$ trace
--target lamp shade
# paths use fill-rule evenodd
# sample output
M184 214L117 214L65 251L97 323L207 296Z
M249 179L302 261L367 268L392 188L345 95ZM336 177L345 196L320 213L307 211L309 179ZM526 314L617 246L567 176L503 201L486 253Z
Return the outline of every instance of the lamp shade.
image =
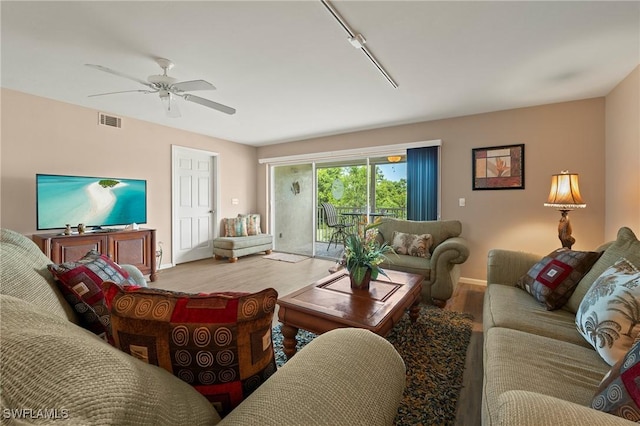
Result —
M578 179L578 174L570 174L567 172L563 172L560 174L552 175L551 183L551 187L548 200L544 205L548 207L554 207L560 210L571 210L579 208L585 208L586 205L582 199L579 188Z

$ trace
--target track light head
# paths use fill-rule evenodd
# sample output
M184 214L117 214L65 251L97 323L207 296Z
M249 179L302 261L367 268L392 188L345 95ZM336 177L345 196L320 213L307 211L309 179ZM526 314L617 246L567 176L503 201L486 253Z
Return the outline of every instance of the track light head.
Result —
M366 40L362 34L357 34L352 37L349 37L348 40L354 48L358 48L359 49L363 47L366 42Z

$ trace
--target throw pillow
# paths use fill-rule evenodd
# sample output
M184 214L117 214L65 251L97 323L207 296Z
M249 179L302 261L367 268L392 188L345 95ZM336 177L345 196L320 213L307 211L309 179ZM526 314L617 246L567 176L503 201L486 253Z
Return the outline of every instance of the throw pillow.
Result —
M605 249L602 255L580 282L575 291L566 304L565 309L575 314L577 313L580 304L585 294L591 287L595 281L602 273L616 262L623 257L627 259L635 265L640 265L640 242L630 228L626 227L621 227L618 232L616 240Z
M248 236L247 227L247 222L246 217L242 216L234 218L227 218L223 219L225 232L225 237L231 237Z
M247 235L256 235L261 234L260 214L251 214L243 215L239 214L238 217L243 217L246 219L247 227Z
M591 405L595 409L621 417L634 422L640 421L640 341L637 341L628 352L604 377L597 390Z
M431 257L430 250L433 241L432 234L425 234L419 235L399 232L395 231L393 235L392 247L397 254L401 254L426 258L428 259Z
M575 319L578 331L598 352L609 365L613 365L622 358L640 334L640 330L636 327L640 322L640 271L624 257L608 269L597 279L582 301Z
M190 384L212 403L221 415L226 415L262 383L276 371L276 367L271 334L272 319L277 298L277 292L270 288L254 294L238 293L187 294L157 289L122 287L107 281L104 285L105 298L110 311L113 334L116 346L122 350L148 363L158 365Z
M578 251L561 248L552 252L531 268L528 272L517 281L516 286L528 292L537 300L545 305L548 311L562 307L570 297L581 278L585 275L600 256L600 252Z
M82 320L82 325L89 330L111 342L110 338L111 334L109 314L104 299L102 288L102 283L107 280L126 285L132 284L129 279L129 274L118 265L105 256L94 250L90 250L81 260L58 264L49 264L48 267L65 298L79 315Z

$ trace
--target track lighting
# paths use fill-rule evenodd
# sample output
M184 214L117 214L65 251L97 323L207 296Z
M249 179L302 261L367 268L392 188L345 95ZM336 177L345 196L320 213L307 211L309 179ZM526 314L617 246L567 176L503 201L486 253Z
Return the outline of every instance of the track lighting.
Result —
M378 70L394 88L398 88L398 85L377 60L369 49L365 46L366 40L362 34L354 32L348 24L340 15L330 2L327 0L320 0L327 9L349 35L348 40L354 47L361 50L375 66Z
M348 40L354 48L362 48L366 42L366 40L362 34L356 34L355 36L351 37L348 38Z

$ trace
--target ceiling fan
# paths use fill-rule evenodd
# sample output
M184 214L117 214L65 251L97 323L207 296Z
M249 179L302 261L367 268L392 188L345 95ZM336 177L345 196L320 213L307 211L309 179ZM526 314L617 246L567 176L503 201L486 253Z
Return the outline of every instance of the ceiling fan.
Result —
M135 92L147 94L158 93L168 116L173 117L179 117L181 116L176 97L180 97L187 101L193 102L218 111L228 114L235 114L236 110L228 106L194 95L185 92L189 91L206 90L215 90L215 87L210 83L204 80L197 80L177 82L175 78L167 75L167 71L173 68L174 63L167 59L157 57L156 61L163 71L163 75L152 75L148 77L146 81L111 69L100 65L90 64L85 64L86 66L137 82L147 87L147 89L130 90L88 95L92 97L123 93Z

